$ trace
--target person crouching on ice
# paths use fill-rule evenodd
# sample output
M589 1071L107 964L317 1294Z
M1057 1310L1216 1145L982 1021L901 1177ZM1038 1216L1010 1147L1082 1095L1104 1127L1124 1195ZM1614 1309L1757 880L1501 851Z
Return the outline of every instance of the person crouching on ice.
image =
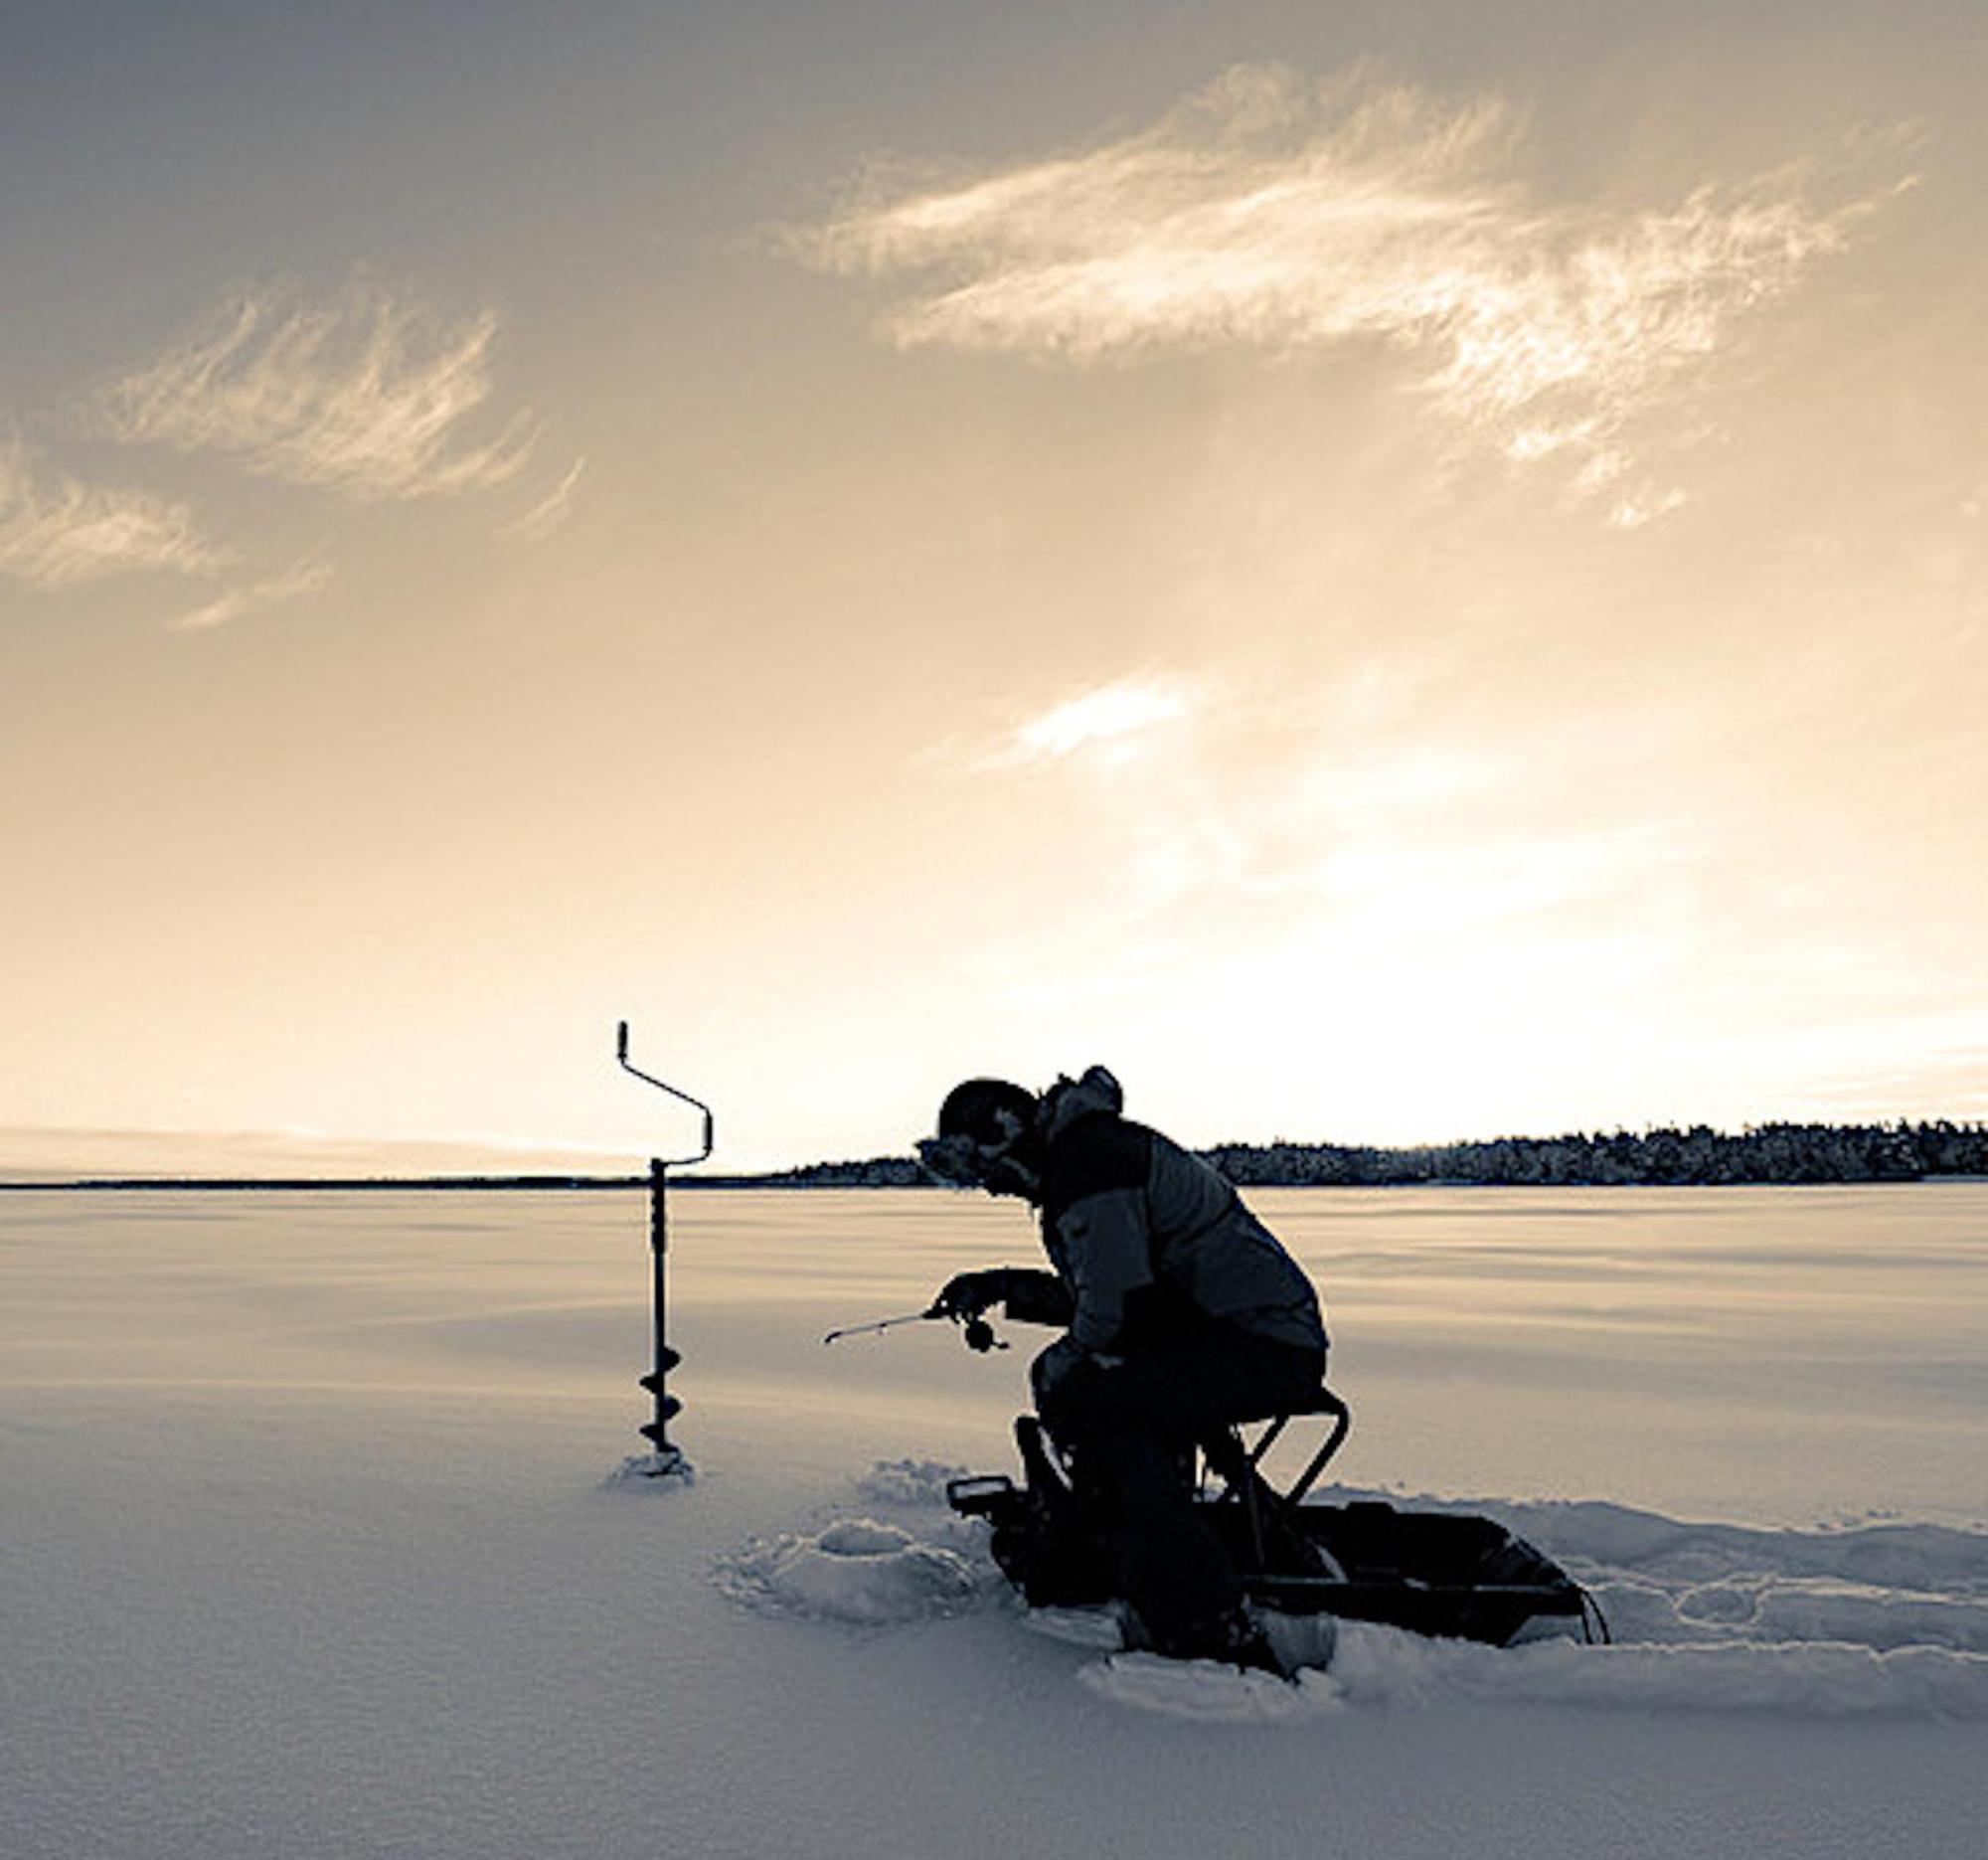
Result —
M1120 1592L1137 1618L1130 1639L1164 1655L1274 1665L1244 1612L1242 1584L1215 1532L1197 1516L1183 1468L1197 1441L1230 1424L1269 1418L1310 1401L1323 1382L1327 1343L1317 1292L1303 1271L1216 1169L1157 1131L1122 1116L1122 1090L1108 1071L1094 1066L1074 1082L1064 1079L1040 1097L1009 1081L973 1078L950 1091L939 1110L936 1137L919 1142L920 1159L939 1180L1021 1198L1036 1207L1053 1272L1007 1266L957 1274L937 1292L933 1312L970 1319L999 1304L1009 1319L1067 1327L1030 1367L1037 1411L1051 1436L1117 1513Z

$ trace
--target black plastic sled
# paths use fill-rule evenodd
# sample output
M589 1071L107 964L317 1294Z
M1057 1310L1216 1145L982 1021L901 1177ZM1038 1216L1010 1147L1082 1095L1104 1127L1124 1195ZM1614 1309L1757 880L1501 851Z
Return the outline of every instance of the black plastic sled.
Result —
M1589 1595L1545 1554L1487 1517L1402 1510L1381 1500L1312 1505L1302 1501L1350 1430L1350 1413L1337 1396L1323 1389L1305 1414L1330 1418L1328 1435L1302 1473L1281 1491L1263 1475L1263 1457L1294 1416L1277 1417L1252 1443L1234 1429L1205 1442L1181 1467L1202 1516L1220 1536L1253 1604L1289 1615L1328 1615L1502 1646L1555 1631L1605 1641L1607 1626ZM1006 1473L951 1480L946 1495L956 1513L989 1521L993 1560L1032 1607L1096 1606L1115 1600L1108 1523L1033 1415L1015 1423L1024 1475L1019 1487Z

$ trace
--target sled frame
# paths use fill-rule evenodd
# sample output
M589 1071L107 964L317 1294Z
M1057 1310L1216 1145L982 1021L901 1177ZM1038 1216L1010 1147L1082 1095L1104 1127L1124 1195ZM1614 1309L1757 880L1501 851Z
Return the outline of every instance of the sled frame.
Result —
M1270 1418L1253 1442L1245 1440L1242 1423L1214 1433L1199 1444L1204 1467L1221 1481L1225 1490L1209 1503L1239 1505L1244 1513L1255 1567L1265 1569L1272 1538L1283 1537L1288 1550L1304 1543L1291 1518L1350 1434L1352 1419L1348 1404L1322 1383L1309 1404ZM1263 1460L1294 1419L1313 1416L1331 1417L1326 1437L1301 1473L1280 1493L1261 1471ZM1302 1562L1309 1552L1297 1550ZM1205 1475L1196 1485L1205 1487Z

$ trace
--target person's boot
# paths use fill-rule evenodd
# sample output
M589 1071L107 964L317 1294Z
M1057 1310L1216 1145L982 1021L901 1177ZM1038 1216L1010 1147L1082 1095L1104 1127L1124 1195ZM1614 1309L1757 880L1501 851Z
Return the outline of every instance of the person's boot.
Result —
M1250 1615L1258 1635L1267 1645L1281 1672L1294 1679L1302 1668L1328 1668L1337 1648L1337 1621L1329 1614L1292 1614L1251 1606Z
M1217 1657L1245 1671L1256 1670L1287 1680L1292 1677L1273 1643L1260 1626L1241 1610L1225 1624L1227 1643L1226 1650Z
M1127 1610L1123 1631L1127 1649L1148 1650L1167 1658L1183 1660L1205 1659L1286 1678L1290 1676L1270 1640L1244 1610L1239 1608L1220 1614L1165 1624L1156 1631L1133 1609Z

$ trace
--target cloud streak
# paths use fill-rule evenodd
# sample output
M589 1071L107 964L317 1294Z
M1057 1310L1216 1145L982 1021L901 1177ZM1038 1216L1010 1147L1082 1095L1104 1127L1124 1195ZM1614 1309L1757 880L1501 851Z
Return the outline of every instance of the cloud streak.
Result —
M587 459L583 456L577 459L554 486L507 526L506 533L525 542L534 543L544 541L564 526L570 515L580 486L586 472Z
M321 558L307 558L280 574L227 590L216 598L173 617L165 623L168 631L197 632L217 629L263 607L322 591L332 581L331 565Z
M994 769L1031 763L1064 761L1080 754L1101 758L1113 765L1135 753L1140 743L1159 728L1185 720L1195 707L1193 694L1176 685L1130 677L1086 690L1052 707L1018 727L1003 747L983 764Z
M229 554L206 538L188 507L141 490L91 485L42 463L19 438L0 439L0 572L50 591L133 572L212 573L230 561Z
M453 322L368 282L356 282L328 301L312 305L280 290L248 294L163 354L105 385L90 401L90 423L118 441L162 444L181 452L213 451L236 457L256 474L330 489L360 500L400 500L493 489L513 482L525 467L534 442L528 419L517 416L491 436L475 436L493 396L490 361L499 321L490 310Z
M1621 430L1727 343L1734 321L1791 290L1816 259L1840 250L1865 203L1813 205L1811 178L1792 168L1733 186L1703 186L1675 205L1639 211L1541 204L1514 177L1522 122L1497 98L1450 103L1410 87L1378 88L1357 73L1314 85L1282 67L1238 67L1139 133L1064 157L1006 168L960 185L924 189L876 181L832 219L794 242L807 260L842 273L921 280L887 316L886 331L897 344L1021 353L1082 364L1167 350L1241 346L1281 353L1379 343L1401 355L1429 404L1524 463L1567 452L1576 464L1615 454Z

